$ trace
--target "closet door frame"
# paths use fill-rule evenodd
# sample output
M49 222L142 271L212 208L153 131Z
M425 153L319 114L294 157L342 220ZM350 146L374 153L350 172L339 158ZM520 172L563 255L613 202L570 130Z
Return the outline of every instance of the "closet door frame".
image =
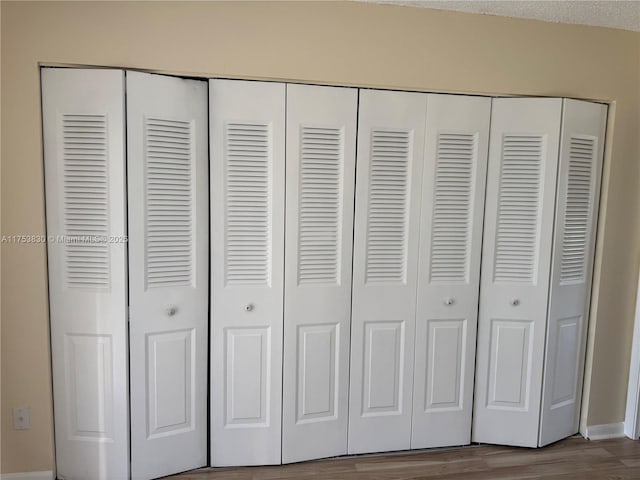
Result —
M284 458L282 430L278 428L291 412L283 398L278 398L278 391L283 391L283 369L286 371L288 363L283 360L299 352L293 349L287 350L285 325L287 309L286 310L287 278L285 276L288 266L284 255L287 253L284 246L286 225L285 215L288 215L288 208L285 205L285 189L288 183L285 176L285 143L275 138L280 132L283 138L287 119L286 100L282 101L282 106L278 106L276 116L278 119L271 121L264 121L272 126L271 154L273 158L279 158L271 165L271 223L269 224L271 255L269 259L272 262L268 286L274 290L262 298L265 289L258 288L250 293L238 293L241 290L229 287L226 276L228 263L225 261L227 238L225 235L225 219L228 211L224 208L228 185L222 185L226 181L226 167L214 166L213 156L227 155L223 146L223 123L217 118L217 114L212 108L214 93L219 101L222 96L215 93L218 86L235 84L247 89L255 87L257 91L264 88L263 92L252 100L243 95L230 95L243 104L246 111L279 103L268 97L275 91L279 101L286 98L286 88L348 89L349 87L327 87L328 86L288 85L283 83L209 79L210 103L209 118L215 119L216 125L210 124L211 147L210 151L211 171L209 172L210 185L223 186L223 188L211 188L210 207L212 238L211 239L211 330L209 336L211 341L210 384L207 386L211 392L212 410L209 431L211 440L211 460L213 466L228 466L228 465L264 465L281 463ZM357 179L353 178L355 188L355 214L351 217L355 226L353 242L349 245L348 248L353 248L352 313L347 322L349 328L343 328L341 323L339 329L330 334L335 336L333 341L338 342L337 338L340 337L340 342L348 348L350 358L344 361L349 365L351 382L354 381L353 368L357 368L363 378L366 376L366 367L362 358L357 359L352 346L356 342L361 347L361 358L369 348L369 355L373 347L375 333L372 329L376 322L380 322L380 335L392 335L395 341L406 342L401 345L403 349L402 358L398 371L403 376L403 383L397 389L400 392L396 400L400 403L396 406L399 410L386 412L380 415L369 412L364 414L368 407L358 404L356 400L365 387L362 380L356 385L348 383L349 375L346 375L347 384L343 375L339 381L345 384L349 391L349 400L341 397L338 399L340 405L348 405L348 417L345 422L344 430L349 429L348 445L333 448L335 445L323 445L331 448L318 456L363 453L372 451L389 451L409 448L423 448L438 445L422 444L412 436L409 442L398 441L398 431L391 425L394 415L398 414L404 417L408 413L409 417L414 416L417 400L416 388L419 388L414 379L418 338L427 334L419 326L420 304L418 298L420 294L418 279L423 273L417 273L424 266L422 258L419 263L407 261L403 285L418 292L413 295L416 305L413 316L406 316L406 320L396 318L390 313L371 310L359 303L363 297L365 300L381 295L383 290L391 288L389 285L382 286L382 289L368 297L363 294L370 286L366 277L366 254L356 248L357 245L366 245L369 208L366 204L370 186L370 165L362 165L358 168ZM260 421L252 422L255 426L239 423L234 425L232 408L229 407L230 392L222 392L216 385L221 385L227 389L233 382L229 380L230 362L233 362L233 348L245 348L246 352L250 352L250 347L258 345L261 357L257 360L261 367L262 379L268 378L269 386L259 394ZM408 215L412 220L417 215L422 221L425 218L424 206L416 198L422 197L422 202L430 192L425 192L426 186L415 178L424 179L421 162L415 157L422 154L424 143L429 141L429 99L443 96L418 92L382 91L382 90L352 89L362 97L380 95L380 97L411 96L421 109L424 101L426 124L412 132L413 149L411 158L411 174L409 176L411 213ZM126 264L123 271L125 290L124 307L118 309L122 314L124 323L124 344L119 340L112 344L101 337L109 337L112 333L78 333L69 335L100 338L98 348L106 348L109 360L119 364L114 368L122 370L124 360L126 382L129 382L127 319L133 313L128 311L130 300L126 295L127 271ZM529 372L527 391L534 394L525 403L525 408L508 408L504 410L512 410L507 417L516 418L515 413L535 410L538 404L538 409L542 413L544 399L544 391L539 405L535 393L537 386L535 380L539 375L542 379L540 385L544 386L544 367L535 364L540 348L543 348L543 356L546 358L550 347L549 332L546 326L542 336L546 341L540 346L540 328L536 325L536 337L529 346L535 350L527 360L535 362L528 366L533 369ZM114 416L114 424L121 427L124 420L130 427L129 402L122 402L122 394L129 395L128 386L122 386L122 378L114 374L114 383L109 386L110 392L118 396L118 414ZM127 221L126 200L126 176L124 170L119 174L110 172L114 180L111 180L110 194L122 194L122 205L119 200L109 207L111 213L122 214L125 226ZM487 401L490 378L488 370L492 361L497 361L486 352L483 353L482 365L477 368L486 369L479 376L482 385L476 383L472 390L475 392L476 405L473 406L479 408L477 402ZM87 80L99 72L104 72L103 75L122 75L123 110L126 86L124 85L124 70L57 69L51 68L42 69L43 84L46 77L55 77L58 73L55 72L77 72L79 76L86 75ZM55 207L47 209L47 230L57 236L60 229L49 226L60 219L53 213L57 208L59 216L64 209L59 199L57 190L63 190L59 184L52 189L46 185L47 204L55 205ZM363 132L363 125L376 129L379 125L372 121L370 125L362 119L361 103L356 112L360 124L356 133L356 141L358 145L358 157L369 155L371 150L370 130ZM497 428L496 431L486 434L486 423L481 419L482 413L474 419L473 441L503 443L504 435L510 435ZM356 417L379 417L377 420L395 431L384 438L375 440L374 430L360 424ZM557 108L556 102L565 105L573 100L555 98L487 98L494 106L511 101L533 101L552 105ZM550 241L540 232L538 258L544 265L535 272L543 279L546 267L546 251L548 256L558 253L549 246ZM640 430L640 409L633 415L633 407L638 405L627 403L627 418L624 429L637 437ZM60 315L55 300L50 300L52 334L52 357L68 356L73 354L54 346L55 339L55 320ZM496 340L490 327L480 325L480 316L482 315L482 291L480 293L479 317L478 317L478 345L491 345L491 339ZM550 443L542 438L542 418L538 419L538 429L536 434L536 445L532 444L530 432L520 439L510 441L511 445L536 446ZM411 258L412 254L420 250L421 234L415 234L415 226L408 226L414 233L407 233L406 258ZM506 297L511 298L511 305L498 316L505 321L526 322L524 318L507 318L509 316L506 312L513 311L513 307L517 307L521 295L514 289ZM231 325L217 326L215 318L220 318L220 315L229 313L233 308L243 320L237 327ZM581 348L578 376L583 371L586 332L588 328L588 315L586 317L580 335L579 347ZM552 179L555 186L557 178L549 170L552 169L549 157L543 169L541 183L546 193L549 187L547 184ZM110 247L112 254L110 261L127 261L126 247ZM594 215L597 216L599 207L600 182L601 182L601 163L597 173L597 186L594 199ZM482 282L492 281L494 256L491 253L491 265L483 265ZM61 271L56 259L49 259L49 284L53 277ZM239 446L248 451L260 451L260 445L269 445L258 454L247 457L239 456L233 450L237 451ZM496 226L496 213L485 210L486 225L491 228ZM111 237L126 236L126 227L118 228L120 222L114 222ZM220 447L225 441L215 435L214 430L224 430L230 437L228 447ZM254 448L253 439L248 442L246 433L255 427L260 433ZM268 326L262 325L254 319L262 317L262 306L267 305ZM550 285L545 294L549 316L553 295L553 285ZM109 149L119 154L120 147L126 149L125 137L112 139L120 143ZM551 153L553 146L548 143L554 141L553 128L549 128L545 145ZM56 372L53 372L54 395L61 395L56 386L69 380L56 380ZM71 346L78 349L76 353L86 346L87 338ZM493 239L485 228L483 239L486 247ZM605 137L599 139L600 159L602 160ZM593 244L589 253L590 272L594 262ZM582 401L583 393L579 387L575 394L578 404ZM117 467L121 475L126 469L127 475L130 473L130 465ZM45 143L51 137L51 130L44 126ZM563 165L560 151L556 156L560 162L555 175L560 175L559 168ZM472 335L472 330L468 323L462 330L466 335ZM541 231L549 228L547 222L541 220L539 228ZM357 327L354 323L353 318L367 317L363 324L359 318ZM50 247L50 257L57 255L54 250L61 247ZM45 145L45 159L53 154ZM58 461L61 470L67 467L65 461ZM129 440L126 439L126 454L130 454ZM224 290L225 301L216 301ZM555 209L558 201L558 190L553 203ZM592 286L592 278L589 278L588 297ZM64 341L74 343L77 340L65 337ZM489 171L496 160L489 159ZM491 182L499 182L499 180L487 180L487 190ZM298 461L295 455L285 461ZM122 131L127 127L123 119ZM343 242L343 248L347 249L347 241ZM214 416L214 409L222 409ZM363 133L368 137L364 139L359 135ZM124 169L127 168L123 152ZM61 433L65 428L55 428ZM117 445L122 455L122 445ZM490 133L493 145L494 133ZM47 171L55 171L45 165ZM65 451L63 446L57 455ZM248 342L243 346L239 344L243 341ZM418 231L422 227L422 222L418 225ZM408 341L416 338L412 345ZM277 300L279 292L282 301ZM43 95L47 87L43 85ZM635 349L632 361L636 358ZM446 444L459 444L453 441ZM537 282L539 287L544 281ZM469 364L469 359L466 360L465 366ZM47 122L43 112L43 121ZM540 213L541 217L549 213ZM529 342L526 332L523 334ZM634 379L630 378L630 387ZM74 478L73 472L68 478ZM407 225L410 225L411 220L407 220ZM119 127L115 121L116 131ZM446 303L448 297L442 299ZM225 102L231 102L225 97ZM113 122L113 116L108 119ZM486 410L487 405L481 405ZM508 327L506 324L499 327Z
M638 283L638 289L635 318L632 348L632 354L630 362L630 370L629 377L625 419L624 424L624 432L627 437L637 441L640 437L640 277Z

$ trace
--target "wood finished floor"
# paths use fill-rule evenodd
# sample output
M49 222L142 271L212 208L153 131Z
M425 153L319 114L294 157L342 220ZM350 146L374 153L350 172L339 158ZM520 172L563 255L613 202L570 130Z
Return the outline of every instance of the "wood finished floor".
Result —
M282 466L201 469L165 478L173 480L268 480L277 479L300 480L378 480L463 479L467 480L484 479L488 480L501 479L640 479L640 442L627 439L592 441L576 436L541 449L531 449L491 446L487 445L386 454L354 456L312 461Z

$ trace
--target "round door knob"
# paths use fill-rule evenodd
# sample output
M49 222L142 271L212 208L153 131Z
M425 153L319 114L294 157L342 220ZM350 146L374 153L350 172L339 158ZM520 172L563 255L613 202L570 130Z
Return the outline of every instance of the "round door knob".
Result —
M254 305L252 304L248 304L244 306L244 310L247 312L251 312L254 308Z
M174 306L167 308L166 312L167 316L171 316L170 317L174 316L177 312L177 308Z
M518 306L520 303L519 299L514 299L512 300L511 301L511 305L514 306Z
M444 304L448 306L450 306L454 304L455 303L455 299L453 298L445 298L444 300Z

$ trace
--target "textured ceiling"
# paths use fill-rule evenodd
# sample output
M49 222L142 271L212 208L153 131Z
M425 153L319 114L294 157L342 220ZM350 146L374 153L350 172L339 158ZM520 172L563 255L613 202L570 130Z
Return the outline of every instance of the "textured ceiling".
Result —
M419 7L469 12L502 16L535 19L552 22L581 24L608 27L629 30L640 31L640 0L628 1L619 0L607 1L603 0L599 1L566 0L562 1L549 0L545 1L525 1L503 0L498 1L464 0L413 0L360 0L376 3L383 3Z

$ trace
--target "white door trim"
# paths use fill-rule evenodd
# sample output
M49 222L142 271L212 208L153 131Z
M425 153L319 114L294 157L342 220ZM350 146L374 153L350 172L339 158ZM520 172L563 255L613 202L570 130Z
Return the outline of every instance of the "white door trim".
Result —
M626 411L624 425L624 432L627 437L638 440L640 436L640 279L639 279L634 331L630 364L629 379Z

